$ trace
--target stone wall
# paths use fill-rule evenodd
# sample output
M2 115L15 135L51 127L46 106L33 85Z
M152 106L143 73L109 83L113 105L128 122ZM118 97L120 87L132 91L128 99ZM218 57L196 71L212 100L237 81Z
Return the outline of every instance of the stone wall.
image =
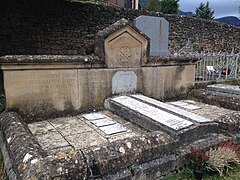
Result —
M114 8L90 4L72 3L62 0L53 0L49 1L45 0L26 0L22 1L18 0L2 0L0 3L0 55L13 54L68 54L77 54L84 55L93 53L93 47L95 34L99 31L120 19L125 18L131 20L142 14L154 15L164 17L170 22L169 47L170 51L176 51L183 47L187 42L188 38L193 42L195 50L207 50L209 49L217 51L222 50L230 51L233 47L239 51L240 47L240 28L218 23L213 21L207 21L189 17L151 13L133 10L115 9Z

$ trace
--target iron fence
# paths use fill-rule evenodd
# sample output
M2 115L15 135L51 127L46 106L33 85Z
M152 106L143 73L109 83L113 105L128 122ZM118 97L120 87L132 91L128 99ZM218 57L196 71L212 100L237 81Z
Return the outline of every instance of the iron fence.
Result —
M198 61L196 66L195 77L196 81L212 81L230 79L236 79L240 78L240 54L238 53L234 53L234 51L230 52L232 53L218 52L219 53L211 52L202 52L197 54L200 60Z

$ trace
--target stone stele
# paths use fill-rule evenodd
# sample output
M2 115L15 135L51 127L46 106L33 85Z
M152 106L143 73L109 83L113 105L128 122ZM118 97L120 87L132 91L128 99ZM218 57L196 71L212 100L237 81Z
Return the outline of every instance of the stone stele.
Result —
M163 18L160 17L146 16L143 15L136 18L133 23L137 28L150 38L150 56L169 56L170 54L169 49L168 51L168 46L169 26L169 22Z
M112 34L107 38L105 40L105 53L106 63L108 67L141 67L141 61L146 59L144 51L145 51L147 44L147 40L142 37L133 29L129 26L127 26L120 29L116 32Z

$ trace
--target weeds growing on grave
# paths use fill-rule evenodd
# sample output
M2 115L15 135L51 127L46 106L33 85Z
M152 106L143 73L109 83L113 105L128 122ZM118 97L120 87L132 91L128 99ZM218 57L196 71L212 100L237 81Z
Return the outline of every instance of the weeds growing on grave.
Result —
M231 169L233 164L240 164L239 154L238 152L240 148L240 145L235 144L233 141L229 141L216 148L209 148L211 149L207 152L209 157L209 158L207 162L209 166L209 169L213 171L217 171L220 175L221 176L223 176L224 172L228 172L229 169Z

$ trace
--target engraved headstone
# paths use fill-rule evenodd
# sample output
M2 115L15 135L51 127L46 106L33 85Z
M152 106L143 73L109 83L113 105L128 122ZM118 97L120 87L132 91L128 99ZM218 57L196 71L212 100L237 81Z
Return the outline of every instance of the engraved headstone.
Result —
M169 50L168 49L168 43L169 29L169 25L168 21L163 18L159 17L147 16L143 15L136 18L133 23L137 28L150 38L150 56L169 56L170 54Z
M136 91L137 87L137 78L136 74L132 71L119 71L113 76L112 81L112 93L114 94L127 93L131 93Z

